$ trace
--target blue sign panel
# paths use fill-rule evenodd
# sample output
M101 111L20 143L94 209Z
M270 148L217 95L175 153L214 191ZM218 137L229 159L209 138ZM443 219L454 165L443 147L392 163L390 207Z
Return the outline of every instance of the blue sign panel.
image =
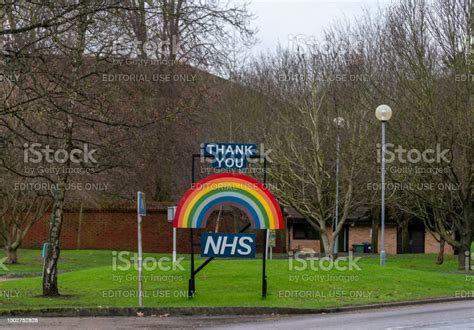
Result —
M203 233L201 237L200 248L201 246L201 256L206 257L225 257L248 258L255 258L256 250L256 234L244 234L214 233Z
M248 164L248 158L252 157L257 155L257 144L246 144L224 143L206 143L202 145L201 154L206 157L213 157L213 168L228 168L237 169L246 168Z
M146 214L145 198L145 194L142 192L138 192L137 199L137 209L138 215L143 216L147 215Z
M43 259L45 259L47 255L48 245L48 243L44 243L43 245L42 254Z

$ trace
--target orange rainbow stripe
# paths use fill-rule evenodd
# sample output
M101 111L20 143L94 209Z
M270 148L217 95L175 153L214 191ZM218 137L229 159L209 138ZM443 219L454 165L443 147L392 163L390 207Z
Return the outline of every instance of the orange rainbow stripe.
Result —
M185 193L177 207L173 222L173 226L177 228L204 228L211 213L222 206L229 205L237 208L243 211L247 216L251 223L252 228L259 229L284 229L284 223L280 206L271 192L260 182L251 177L242 174L234 173L224 173L209 176L195 184Z

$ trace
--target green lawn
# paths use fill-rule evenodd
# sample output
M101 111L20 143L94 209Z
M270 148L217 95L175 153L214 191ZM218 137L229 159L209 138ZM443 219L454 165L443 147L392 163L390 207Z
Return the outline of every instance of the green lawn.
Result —
M59 272L81 270L87 268L92 268L109 264L111 264L111 251L99 250L62 250L59 266ZM8 274L21 274L42 273L43 261L41 250L20 250L19 255L19 263L14 265L6 265L9 270L8 272L1 268L0 269L0 276ZM2 257L0 253L0 260Z
M269 260L267 264L268 286L268 295L266 299L260 298L262 260L214 260L196 277L196 296L192 299L186 298L189 270L189 256L181 263L186 270L150 270L144 272L145 307L174 306L186 307L201 306L268 306L314 308L438 297L452 297L474 291L474 273L470 275L458 273L456 257L447 256L444 265L435 265L435 255L400 255L389 256L385 267L378 266L378 256L366 256L357 263L361 270L289 270L289 260ZM59 284L62 298L41 298L41 277L31 277L0 282L0 310L52 307L124 307L137 306L136 273L133 267L129 270L112 269L113 259L111 251L65 250L61 253ZM22 264L9 266L9 273L39 273L42 268L41 250L20 250L19 257ZM157 258L170 255L146 254L144 256ZM164 262L163 267L171 266L171 262ZM204 261L199 257L197 265ZM295 262L295 266L301 266L301 262ZM124 266L119 260L117 266ZM347 262L339 264L347 266Z

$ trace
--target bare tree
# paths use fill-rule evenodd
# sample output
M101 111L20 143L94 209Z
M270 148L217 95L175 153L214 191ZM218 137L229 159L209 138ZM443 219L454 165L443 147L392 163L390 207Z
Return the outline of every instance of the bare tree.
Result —
M8 45L8 60L2 68L18 72L21 78L11 84L3 84L0 123L2 128L14 136L14 144L10 147L18 158L23 150L24 160L22 164L3 157L1 165L16 176L44 184L53 199L49 224L48 246L43 277L43 296L59 296L57 270L60 253L60 241L65 202L75 194L71 190L71 183L96 180L111 180L105 176L95 179L88 175L101 173L119 166L134 167L126 150L145 137L138 130L146 127L151 137L158 122L186 112L183 108L192 108L188 98L180 95L177 85L171 84L162 89L164 101L158 98L166 106L158 110L149 94L137 101L138 90L131 88L124 89L124 84L112 84L101 81L102 75L127 68L111 67L112 57L118 55L110 50L110 42L128 28L127 22L119 22L120 17L129 17L132 22L132 35L140 37L142 41L151 40L157 41L179 32L181 40L186 40L185 53L181 51L182 58L195 59L200 49L206 49L206 45L197 45L199 40L185 34L191 26L195 29L196 37L213 34L225 37L227 28L237 24L246 24L247 13L239 7L222 7L217 3L177 1L153 2L131 2L89 1L85 0L70 4L40 3L17 4L12 2L2 8L2 25L1 34ZM93 159L79 159L73 156L50 160L52 154L77 155L78 148L84 156L88 150ZM52 162L58 171L46 173L39 168L49 167ZM160 25L165 30L156 30L144 22L152 22ZM38 162L33 162L26 156L30 151ZM177 50L165 48L170 56ZM242 34L249 30L244 26L240 25ZM218 49L217 44L208 44L210 48ZM155 159L154 150L147 160ZM125 111L128 104L134 111ZM215 26L213 33L206 29ZM34 147L39 145L39 155Z
M390 165L406 169L403 173L392 173L391 180L397 183L411 185L415 189L405 189L394 197L407 195L411 198L404 198L407 209L425 221L427 228L435 232L444 240L459 251L459 269L470 269L470 250L474 230L473 205L472 201L474 177L473 170L473 109L470 99L472 92L472 85L469 79L463 79L469 75L468 57L469 51L468 37L470 33L470 1L432 2L403 1L390 9L387 16L386 28L382 30L386 38L382 46L386 55L385 65L392 73L390 86L377 85L379 93L389 100L396 110L396 114L391 122L391 140L407 148L425 152L436 151L438 158L431 160L422 158L401 163L398 158Z
M51 199L47 196L41 196L40 193L9 189L10 185L5 182L2 182L4 190L0 192L3 205L0 214L0 243L4 246L7 256L7 262L13 264L18 263L17 251L31 228L36 222L43 218L51 205ZM5 181L5 176L2 180Z
M261 91L276 98L279 102L271 113L265 114L274 118L265 133L265 141L272 150L271 158L273 162L270 174L274 192L285 206L293 207L309 221L321 234L322 251L332 259L336 235L341 231L350 212L365 203L366 193L362 183L367 179L365 169L368 156L368 142L370 123L367 116L372 112L364 97L365 82L341 81L335 77L342 75L356 75L363 69L363 63L357 53L348 47L343 33L327 34L329 48L323 49L318 45L311 44L305 51L280 50L272 57L265 58L256 64L254 71L256 86ZM335 197L336 134L340 135L342 148L339 155L342 163L340 174L340 215L337 227L333 232L327 229L334 222ZM336 128L333 121L337 117L342 117L346 120L343 128Z

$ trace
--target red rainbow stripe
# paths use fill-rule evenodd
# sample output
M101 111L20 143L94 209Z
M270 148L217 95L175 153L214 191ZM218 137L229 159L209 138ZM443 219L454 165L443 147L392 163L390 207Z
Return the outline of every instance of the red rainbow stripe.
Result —
M209 176L195 184L185 193L178 205L173 222L173 226L177 228L205 228L207 219L212 211L224 205L230 205L239 208L248 216L253 228L260 229L284 229L284 223L280 206L271 192L260 182L251 177L242 174L232 173L224 173Z

